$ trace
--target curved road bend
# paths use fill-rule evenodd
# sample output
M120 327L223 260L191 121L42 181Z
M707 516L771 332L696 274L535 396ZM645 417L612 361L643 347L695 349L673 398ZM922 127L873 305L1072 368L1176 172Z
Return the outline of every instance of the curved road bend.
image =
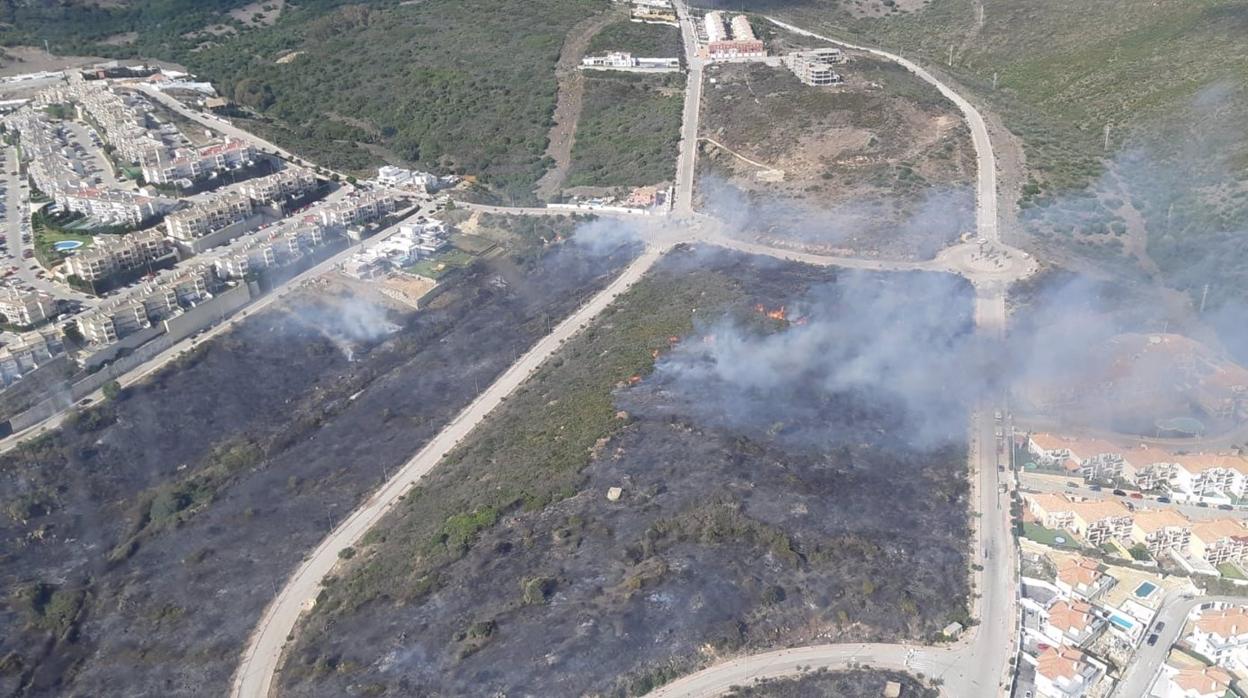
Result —
M802 29L768 16L768 22L794 33L878 56L897 63L936 88L959 108L971 131L973 143L977 156L978 173L977 184L977 231L980 236L995 243L999 242L998 209L995 156L984 119L971 103L919 65L901 56L874 48L859 46Z
M973 499L978 516L974 519L975 541L970 558L986 568L974 574L975 590L972 613L981 622L951 647L910 647L903 645L825 645L770 652L726 661L657 689L650 696L690 698L718 696L728 688L754 679L801 675L798 667L846 668L853 662L917 672L942 677L947 695L976 698L1002 694L1009 685L1009 657L1014 654L1017 635L1016 589L1017 552L1009 530L1009 510L998 494L994 410L1000 408L988 401L976 408L971 425L970 455ZM770 18L772 23L793 32L877 55L898 63L932 85L960 108L969 126L977 156L977 230L980 237L1013 256L1019 253L1000 245L995 157L984 119L969 102L919 66L895 54L836 41ZM976 285L975 319L977 330L993 340L1002 337L1006 321L1004 295L1008 274L971 263L954 270ZM888 269L900 265L883 263L869 268ZM1025 274L1030 266L1027 262L1017 273ZM755 248L747 243L736 249ZM778 256L800 257L786 252Z
M266 609L243 654L230 692L236 698L261 698L269 694L286 640L308 601L316 598L323 578L330 573L338 560L338 552L357 543L365 533L385 515L404 493L434 466L559 349L564 342L575 335L645 274L666 250L649 245L619 276L545 336L464 409L439 433L376 492L335 528L299 566Z

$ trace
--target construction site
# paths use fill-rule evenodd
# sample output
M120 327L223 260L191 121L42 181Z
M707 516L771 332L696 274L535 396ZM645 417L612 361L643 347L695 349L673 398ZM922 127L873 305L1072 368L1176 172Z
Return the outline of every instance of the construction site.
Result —
M782 65L762 62L718 63L707 66L700 138L698 197L701 205L723 212L749 236L764 242L833 254L864 254L906 259L927 259L972 228L974 159L969 135L955 108L933 88L892 64L858 53L826 47L788 48Z

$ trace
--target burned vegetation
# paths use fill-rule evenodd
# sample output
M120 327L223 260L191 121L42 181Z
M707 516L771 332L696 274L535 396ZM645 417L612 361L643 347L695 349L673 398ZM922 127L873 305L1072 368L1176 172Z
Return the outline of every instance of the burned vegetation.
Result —
M834 271L716 251L678 249L572 341L443 462L347 557L297 632L279 676L283 695L638 695L699 665L736 653L809 642L933 640L950 620L968 621L968 528L964 396L944 385L970 330L970 288L955 277L933 274L874 274Z
M332 295L322 283L189 353L145 382L100 406L73 414L64 427L0 457L0 628L0 693L7 695L224 695L243 645L268 601L308 549L408 458L550 327L610 280L638 250L637 246L542 242L570 234L576 223L515 227L509 253L483 259L447 277L419 312L383 308L345 291Z

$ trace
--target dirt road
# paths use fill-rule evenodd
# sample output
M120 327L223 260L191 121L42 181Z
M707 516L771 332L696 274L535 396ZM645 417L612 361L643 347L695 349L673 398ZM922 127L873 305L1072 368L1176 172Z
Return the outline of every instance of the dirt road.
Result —
M558 89L553 125L549 134L546 155L554 160L554 165L537 181L536 192L539 198L546 200L553 198L560 190L571 165L571 156L577 126L582 109L585 84L585 77L578 67L592 38L607 25L624 17L614 9L605 13L588 18L572 28L561 50L556 69Z

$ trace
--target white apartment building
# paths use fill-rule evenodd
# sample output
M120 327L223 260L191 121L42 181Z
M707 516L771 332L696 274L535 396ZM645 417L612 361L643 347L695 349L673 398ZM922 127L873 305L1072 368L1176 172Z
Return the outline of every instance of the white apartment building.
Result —
M398 201L387 192L365 191L355 193L345 199L320 207L317 213L321 224L326 227L344 227L373 221L395 210Z
M57 306L56 300L49 294L39 291L25 291L9 287L0 291L0 315L4 316L4 321L14 325L23 326L30 326L39 324L56 316Z
M231 192L168 214L165 219L166 230L170 238L184 242L190 242L248 218L253 212L253 204L251 199L239 192Z
M65 273L93 283L104 280L113 275L170 259L175 254L172 245L155 229L117 236L97 236L92 247L81 250L68 257L65 262Z
M1077 501L1060 494L1027 494L1025 499L1032 514L1046 528L1067 530L1092 546L1098 546L1111 539L1122 541L1130 540L1133 522L1130 510L1117 501Z
M143 178L150 183L161 184L168 184L181 179L197 180L205 178L213 174L248 165L254 162L256 156L254 146L240 139L229 139L224 142L207 146L198 150L190 149L178 149L171 158L167 153L158 153L144 160L142 166Z
M289 167L276 173L246 181L239 188L240 192L256 203L263 203L301 196L310 192L316 188L317 182L315 175L309 170L299 167Z
M71 211L79 212L97 221L111 225L121 225L138 226L160 214L170 206L168 202L154 198L121 190L102 189L93 187L67 191L63 193L58 201L65 208Z
M214 280L211 264L193 264L170 271L121 297L110 300L89 313L80 316L76 321L79 331L88 342L95 345L110 344L180 313L186 307L192 306L211 297L209 290Z
M1192 522L1188 548L1191 555L1204 560L1214 566L1227 562L1241 560L1248 551L1248 529L1240 520L1220 519L1218 520Z
M1165 508L1136 512L1133 517L1131 540L1135 543L1144 545L1154 558L1159 558L1166 552L1172 550L1184 555L1188 552L1193 524L1188 518L1173 509Z
M1224 606L1216 603L1213 608L1204 609L1200 608L1194 609L1189 619L1194 617L1190 633L1186 639L1194 651L1221 666L1240 672L1248 668L1248 615L1248 610L1241 606Z
M59 331L50 328L23 333L13 342L0 347L0 378L6 386L21 379L24 375L34 370L63 353L64 349Z
M316 223L307 223L292 229L287 228L273 234L257 237L244 241L239 241L215 255L214 264L218 277L225 279L242 279L249 273L286 265L313 251L325 243L325 232L323 227Z

